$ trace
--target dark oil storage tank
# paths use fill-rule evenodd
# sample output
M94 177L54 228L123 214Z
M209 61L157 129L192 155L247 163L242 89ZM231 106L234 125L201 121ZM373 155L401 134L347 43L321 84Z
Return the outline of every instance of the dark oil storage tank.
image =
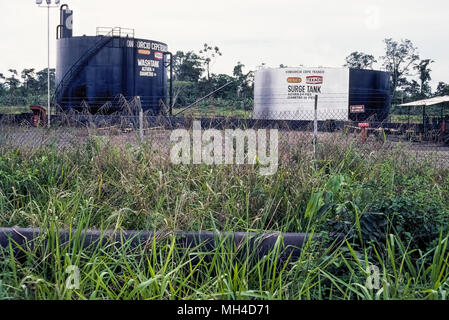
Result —
M77 109L86 104L89 106L91 112L95 112L103 106L108 105L108 111L113 112L119 109L121 96L128 100L139 96L143 110L150 111L155 114L159 113L162 105L166 104L167 92L167 61L168 49L166 44L158 41L134 38L134 30L119 28L97 28L97 36L72 36L72 18L73 14L66 5L62 5L61 10L61 23L57 31L57 49L56 88L55 95L57 104L64 110Z
M349 69L349 119L355 121L382 121L386 119L390 111L391 100L390 95L390 73L376 70L354 69Z

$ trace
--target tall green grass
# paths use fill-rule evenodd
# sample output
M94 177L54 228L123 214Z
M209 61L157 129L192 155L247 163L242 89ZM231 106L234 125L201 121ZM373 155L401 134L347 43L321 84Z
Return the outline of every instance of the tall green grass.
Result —
M176 166L155 161L155 149L149 145L120 147L93 139L63 152L54 146L37 149L0 148L0 227L38 227L48 231L36 246L23 248L21 258L14 256L10 248L0 249L0 299L327 299L446 299L448 283L448 251L449 181L447 169L412 160L409 154L400 149L386 153L376 151L368 155L356 146L324 142L320 146L317 168L299 152L290 162L280 164L278 172L272 176L259 176L257 168L246 166ZM247 231L307 232L327 239L329 232L342 232L348 237L339 246L327 247L311 238L297 261L279 261L280 243L265 257L257 259L251 254L243 257L223 241L214 251L206 253L197 248L182 250L176 246L173 238L153 242L146 246L130 249L130 242L81 249L82 238L78 232L69 243L58 243L55 228L77 229L96 228L100 229ZM80 289L70 290L65 286L68 265L77 265L81 271ZM374 281L371 266L376 266L380 272L374 289L366 284Z

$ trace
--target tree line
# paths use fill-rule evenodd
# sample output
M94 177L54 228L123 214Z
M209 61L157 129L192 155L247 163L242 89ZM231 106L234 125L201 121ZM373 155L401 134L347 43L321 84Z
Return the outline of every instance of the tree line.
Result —
M213 95L215 105L234 106L238 108L248 109L252 109L254 73L253 71L244 72L245 65L239 61L233 68L232 75L213 73L212 69L216 61L223 54L217 46L212 46L205 43L203 47L198 52L192 51L177 51L173 56L173 82L175 102L179 106L186 106L207 95L220 87L227 85Z
M0 73L0 105L5 106L25 106L35 104L46 104L45 102L47 98L47 85L48 81L47 68L37 71L33 68L25 68L20 73L15 69L9 69L7 74ZM50 69L50 85L54 90L55 80L55 69Z
M173 56L173 81L175 106L186 106L194 102L198 99L227 84L224 88L212 95L216 106L231 106L244 109L251 110L253 103L254 71L244 71L245 65L238 61L233 68L232 75L213 73L214 64L223 54L219 48L205 43L199 51L177 51ZM384 55L377 58L364 52L354 51L345 58L344 67L364 69L373 69L378 62L383 69L390 72L391 78L391 96L394 104L440 95L449 95L449 84L441 81L433 93L430 84L433 60L429 58L421 59L416 46L408 38L398 41L388 38L383 40L385 47ZM34 104L45 104L47 89L47 69L37 71L32 68L27 68L19 72L14 69L9 69L7 74L0 73L0 105L7 106L24 106ZM55 69L50 69L50 77L51 87L55 89ZM280 63L279 68L288 67ZM266 66L263 62L261 67Z

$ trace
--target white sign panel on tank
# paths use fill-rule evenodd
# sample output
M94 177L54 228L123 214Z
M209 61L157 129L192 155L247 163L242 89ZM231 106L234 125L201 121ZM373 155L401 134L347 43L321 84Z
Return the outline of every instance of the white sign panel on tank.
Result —
M287 68L273 69L269 68L260 70L255 73L254 96L254 119L261 119L290 120L314 120L314 107L315 95L318 95L318 120L348 120L349 90L349 68Z

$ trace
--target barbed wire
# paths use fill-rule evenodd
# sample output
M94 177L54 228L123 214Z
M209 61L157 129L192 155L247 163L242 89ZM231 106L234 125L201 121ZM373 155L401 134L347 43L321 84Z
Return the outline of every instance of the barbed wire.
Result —
M298 161L298 153L308 161L314 161L312 147L314 123L314 110L298 110L249 112L248 118L239 118L216 114L185 115L181 117L170 117L162 115L152 115L150 111L142 112L139 119L139 110L135 100L125 102L122 97L123 109L111 114L89 114L89 104L81 111L72 110L52 117L52 128L47 129L35 123L31 114L19 115L0 115L0 150L11 148L23 148L32 149L51 146L61 151L68 150L75 150L91 139L103 137L108 141L119 146L132 145L139 146L142 142L151 144L155 154L160 154L161 160L168 159L170 146L170 134L172 130L181 128L191 130L194 120L200 121L203 129L212 128L221 131L229 129L279 129L279 156L286 165L291 161ZM400 146L409 156L410 160L412 154L416 161L426 161L435 166L449 166L449 133L442 130L442 122L430 123L426 129L423 124L391 123L376 120L376 114L379 110L375 108L366 109L364 115L351 114L347 109L333 110L334 105L326 104L324 100L319 103L320 108L317 113L318 145L318 158L323 157L320 152L331 158L338 157L340 147L353 143L364 157L381 156L382 152L392 152ZM359 122L369 120L369 127L364 129L359 126Z

